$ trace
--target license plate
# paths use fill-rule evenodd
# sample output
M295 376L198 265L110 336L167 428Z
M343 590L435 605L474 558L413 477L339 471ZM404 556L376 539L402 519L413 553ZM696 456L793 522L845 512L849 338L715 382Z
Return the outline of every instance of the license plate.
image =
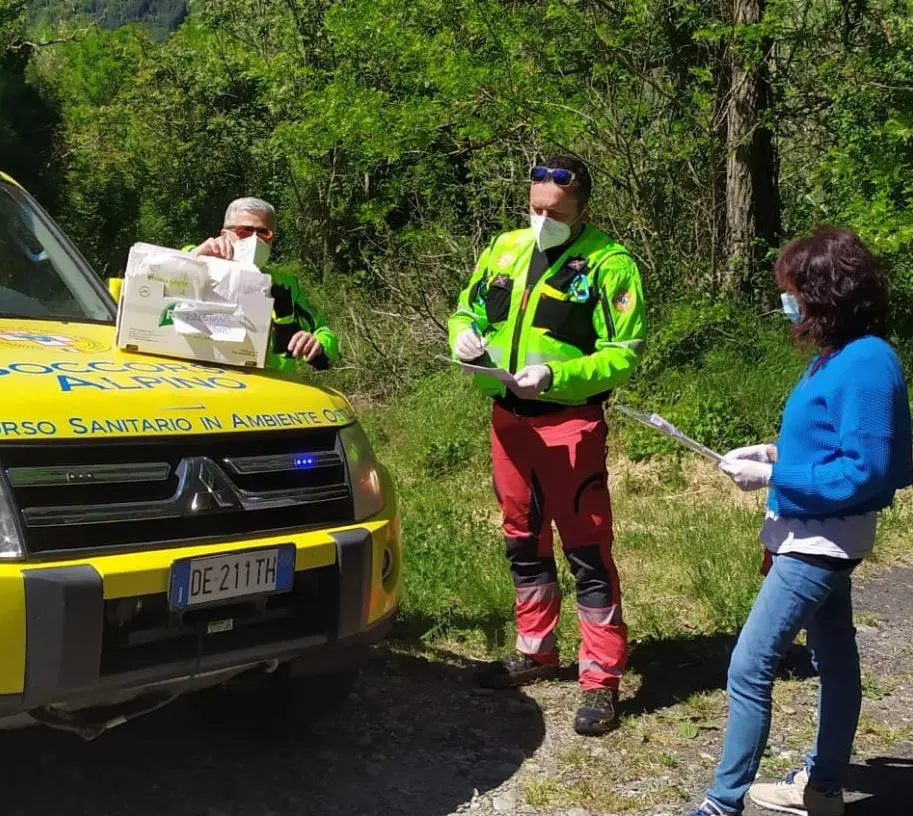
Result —
M180 560L173 563L171 570L169 601L172 609L179 609L252 595L282 592L292 589L295 575L295 546L283 545L272 549L230 553L223 555Z

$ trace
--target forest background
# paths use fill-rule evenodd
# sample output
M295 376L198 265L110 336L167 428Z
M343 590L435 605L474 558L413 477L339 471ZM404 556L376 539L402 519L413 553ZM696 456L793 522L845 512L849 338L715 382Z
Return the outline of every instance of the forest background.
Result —
M102 277L121 274L129 246L138 239L177 247L215 234L228 200L254 194L274 201L280 215L274 262L297 273L342 336L345 361L332 375L307 374L352 396L400 485L409 560L406 619L418 635L495 650L509 643L511 588L501 561L493 500L489 494L485 400L435 358L446 350L446 318L481 249L493 234L524 224L529 166L543 151L570 152L587 160L595 176L594 221L630 248L642 272L650 319L648 352L638 373L616 398L660 413L718 449L774 438L783 401L805 361L789 342L772 275L772 261L781 242L824 222L855 228L891 270L896 344L906 359L913 323L913 5L905 0L193 0L0 0L0 166L31 190L61 223ZM613 420L612 469L621 565L635 639L681 632L733 630L743 618L757 583L757 505L737 501L728 483L650 432ZM882 529L900 531L906 514L897 510ZM561 632L575 638L572 620Z

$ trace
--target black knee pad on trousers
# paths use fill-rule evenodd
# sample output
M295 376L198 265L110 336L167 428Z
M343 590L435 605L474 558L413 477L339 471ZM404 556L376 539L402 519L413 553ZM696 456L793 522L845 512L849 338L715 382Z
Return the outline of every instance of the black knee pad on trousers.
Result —
M603 559L599 545L593 545L565 551L565 554L576 583L578 604L593 608L606 608L613 605L615 595L610 572Z
M538 539L531 537L505 539L505 549L515 586L532 586L553 583L557 582L557 569L553 556L544 557L538 556Z

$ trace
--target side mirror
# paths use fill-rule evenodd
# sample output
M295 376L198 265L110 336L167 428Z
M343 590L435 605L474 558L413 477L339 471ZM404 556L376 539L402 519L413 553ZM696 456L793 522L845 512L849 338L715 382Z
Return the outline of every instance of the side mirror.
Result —
M108 278L107 283L109 292L115 301L119 303L123 281L123 278Z

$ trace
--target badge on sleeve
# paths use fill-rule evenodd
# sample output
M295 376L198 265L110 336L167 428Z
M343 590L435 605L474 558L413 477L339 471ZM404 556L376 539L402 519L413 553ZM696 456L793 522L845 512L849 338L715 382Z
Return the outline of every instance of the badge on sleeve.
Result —
M634 307L636 300L635 292L631 290L618 290L614 295L612 299L612 305L615 310L620 313L625 313L629 311Z

